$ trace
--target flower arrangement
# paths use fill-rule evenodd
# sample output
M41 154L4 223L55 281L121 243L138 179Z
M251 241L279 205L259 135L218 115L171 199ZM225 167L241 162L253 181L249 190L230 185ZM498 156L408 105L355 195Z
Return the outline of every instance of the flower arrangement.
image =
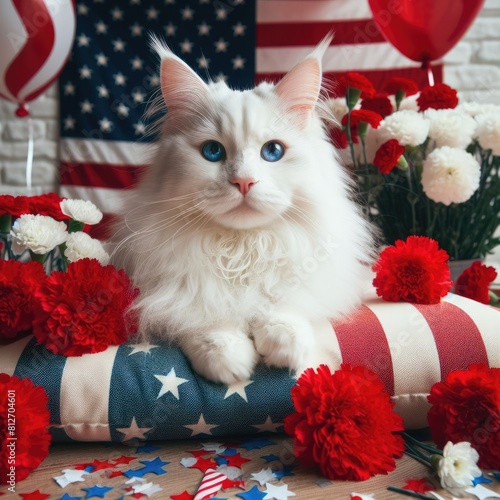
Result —
M349 73L339 80L336 90L337 97L326 102L337 123L330 126L332 138L345 160L352 165L352 174L359 184L359 197L361 205L368 218L381 229L383 243L391 245L412 235L430 237L438 242L452 260L485 258L500 242L500 238L494 234L500 222L500 106L459 103L456 91L448 86L440 83L419 90L415 82L400 77L388 80L383 93L377 93L370 81L358 73Z
M441 487L460 497L466 488L471 488L482 474L481 468L498 470L500 466L500 370L482 365L472 365L466 370L452 371L444 380L433 385L428 399L432 406L428 414L428 421L436 446L419 440L404 431L402 418L394 412L390 397L377 375L365 367L344 365L334 372L322 364L317 370L307 369L300 377L291 391L295 412L285 418L285 431L294 438L294 453L303 466L317 466L327 478L339 480L363 481L377 474L386 474L396 468L395 460L405 454L426 465ZM424 493L433 489L424 479L413 483ZM402 494L410 494L411 482L403 488L388 486L389 490ZM421 498L433 498L423 495L412 495Z
M0 196L0 236L2 243L0 266L0 341L10 341L27 332L32 332L36 339L54 353L73 356L102 351L110 345L120 344L128 338L133 327L133 319L126 315L126 310L138 294L125 273L108 264L109 257L100 241L92 238L84 231L91 225L98 223L103 215L90 201L64 199L53 193L43 195L27 197Z

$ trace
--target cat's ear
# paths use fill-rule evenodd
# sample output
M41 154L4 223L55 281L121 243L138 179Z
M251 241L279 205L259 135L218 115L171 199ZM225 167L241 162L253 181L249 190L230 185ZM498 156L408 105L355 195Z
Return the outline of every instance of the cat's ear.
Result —
M161 61L160 73L161 91L165 102L170 112L185 109L192 109L198 102L202 103L205 99L207 94L208 88L205 82L183 61L178 57L163 43L159 39L152 37L150 42L152 47L160 57Z
M300 62L289 72L284 77L275 87L275 91L287 108L297 114L304 125L307 123L316 104L321 90L322 72L322 67L321 60L333 38L333 33L329 33L318 45L313 52Z

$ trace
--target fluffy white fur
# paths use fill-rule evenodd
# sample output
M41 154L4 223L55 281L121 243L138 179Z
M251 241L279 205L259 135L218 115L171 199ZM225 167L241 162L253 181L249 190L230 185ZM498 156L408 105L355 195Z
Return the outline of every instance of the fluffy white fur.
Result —
M327 39L276 86L264 83L252 90L232 91L222 82L205 84L189 67L158 42L153 43L161 58L162 96L169 111L162 125L161 137L154 160L141 181L135 198L123 210L124 220L118 231L112 262L124 268L142 292L136 306L140 314L140 333L147 338L159 337L179 343L197 371L212 380L230 384L249 377L260 357L269 365L301 370L325 361L325 340L318 337L313 326L314 321L347 313L360 301L371 244L369 230L349 197L348 179L341 167L319 117L321 74L321 56L331 40ZM212 139L224 144L227 156L219 162L209 162L201 155L201 146ZM261 158L261 147L273 139L285 145L284 157L275 163ZM256 182L245 197L231 181L235 178L251 178Z

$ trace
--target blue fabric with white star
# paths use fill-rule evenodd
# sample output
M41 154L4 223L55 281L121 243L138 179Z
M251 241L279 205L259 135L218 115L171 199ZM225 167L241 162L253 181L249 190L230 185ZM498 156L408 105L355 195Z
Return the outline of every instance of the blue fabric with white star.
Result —
M188 2L177 0L130 0L126 2L95 0L78 0L76 36L72 54L60 78L61 137L123 141L154 141L153 135L145 135L145 104L159 88L158 58L149 48L148 34L152 33L166 41L169 47L199 73L200 77L222 78L233 88L245 89L253 86L255 69L256 0L233 0L222 2L207 0L195 0Z
M297 381L286 369L272 369L260 364L251 379L231 386L210 382L193 371L187 359L177 347L163 344L156 345L142 344L124 344L118 347L112 366L108 399L108 421L111 440L115 442L138 442L137 446L144 446L143 451L152 451L156 448L140 441L215 437L248 436L240 446L249 450L260 449L272 443L265 435L284 432L283 423L285 417L294 411L290 391ZM55 442L72 441L61 424L61 414L72 413L66 408L61 408L60 389L65 370L72 369L66 365L68 358L52 353L32 339L27 344L16 366L15 375L20 377L29 376L35 384L43 386L48 393L52 427L50 429ZM102 399L101 386L97 384L91 387L86 386L84 391L89 402ZM85 424L95 425L92 414L88 414ZM82 388L75 386L75 393L82 394ZM72 400L71 404L79 404L78 400ZM95 355L87 355L88 360ZM275 457L267 456L268 461Z

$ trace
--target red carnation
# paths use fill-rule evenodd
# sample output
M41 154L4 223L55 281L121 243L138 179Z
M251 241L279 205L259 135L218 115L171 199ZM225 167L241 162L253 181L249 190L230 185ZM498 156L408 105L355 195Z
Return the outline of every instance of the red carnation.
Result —
M34 385L32 381L28 378L11 377L4 373L0 373L0 444L2 452L0 456L0 484L8 484L13 486L18 482L24 480L32 470L36 469L48 454L51 437L47 429L50 422L50 414L47 408L48 399L43 387ZM15 425L12 425L12 417L15 417ZM15 441L8 438L16 438Z
M0 260L0 339L13 339L19 334L32 328L33 320L33 309L35 292L38 286L42 284L46 277L42 264L38 262L32 261L25 263L14 260Z
M404 147L400 145L397 139L391 139L381 145L377 151L374 158L373 163L380 171L382 174L386 175L390 173L400 160L405 151Z
M383 118L377 112L372 111L360 109L358 110L352 110L350 120L351 127L356 127L362 122L366 123L372 126L375 130L379 125ZM347 127L348 119L348 113L342 117L342 125Z
M489 288L490 284L497 278L497 272L493 267L484 265L479 261L475 261L471 266L464 270L455 283L455 293L462 296L475 300L484 304L490 303Z
M377 113L384 118L392 113L393 111L392 103L391 102L385 93L377 93L372 97L363 99L361 103L361 109L373 111Z
M379 296L384 300L392 302L403 301L424 304L432 304L439 303L440 299L448 293L452 285L449 268L447 264L448 256L446 251L438 248L438 242L430 238L422 236L409 236L405 241L397 240L394 246L390 246L383 250L373 268L376 273L373 283Z
M69 219L69 216L63 214L60 207L60 202L64 199L55 193L49 193L40 195L29 197L30 213L49 216L59 221Z
M38 341L46 346L52 352L69 356L77 356L87 353L96 353L104 350L110 345L122 344L129 336L129 325L126 320L125 312L138 294L138 290L133 288L127 275L121 270L116 270L112 265L102 266L96 259L82 259L69 264L67 272L53 272L35 294L40 303L40 309L34 323L34 334Z
M349 72L339 78L335 89L335 93L338 97L342 97L346 96L348 88L359 89L361 98L365 98L372 97L375 93L375 89L370 81L363 75L359 73L355 72Z
M286 432L294 437L294 448L295 454L305 466L318 465L325 476L331 479L350 480L365 480L376 474L385 474L395 469L394 457L400 457L404 449L403 437L393 434L403 430L403 419L393 411L394 404L385 390L383 384L375 373L364 367L352 367L343 364L340 369L332 374L327 365L321 365L316 371L311 368L305 370L291 391L296 412L286 417L284 423Z
M432 405L428 413L428 420L434 441L440 449L449 441L456 443L463 441L469 441L472 447L476 449L480 457L478 462L479 468L500 470L500 368L490 368L482 363L469 366L468 370L459 370L450 372L444 381L436 383L432 386L428 400Z
M407 78L401 77L391 77L387 82L384 87L384 89L388 94L393 95L404 93L405 96L413 95L417 93L419 89L418 84L413 80Z
M430 108L437 109L446 109L455 108L458 104L459 101L457 95L457 91L446 84L441 83L437 83L433 86L428 86L423 89L418 97L417 102L420 111L424 111Z
M25 214L29 213L29 198L25 196L20 196L16 197L9 195L0 195L0 215L9 214L15 217Z
M339 149L343 149L347 148L348 144L348 141L347 136L343 130L341 129L336 127L332 127L330 130L330 136L331 140L335 147Z

